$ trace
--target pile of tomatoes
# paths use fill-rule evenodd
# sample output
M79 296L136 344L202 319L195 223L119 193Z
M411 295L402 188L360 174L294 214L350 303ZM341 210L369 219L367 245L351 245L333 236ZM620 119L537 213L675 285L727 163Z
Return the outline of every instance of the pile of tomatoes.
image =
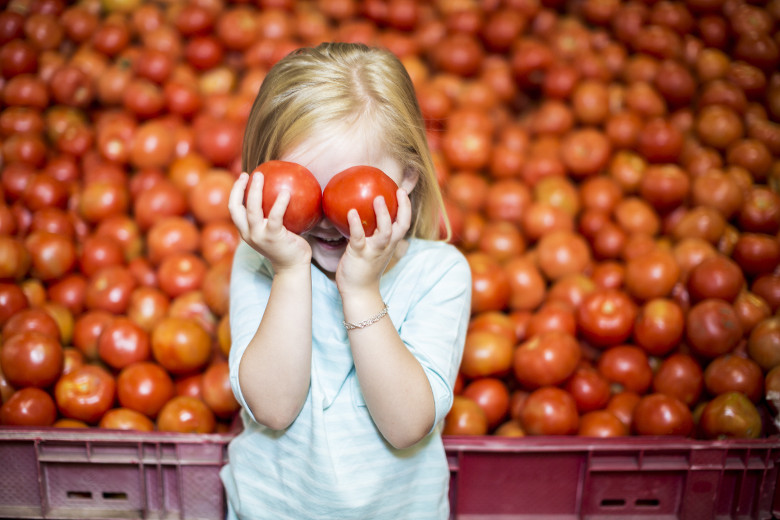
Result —
M231 257L239 239L227 212L227 195L240 170L241 141L251 103L268 69L291 49L332 39L386 46L401 58L415 84L456 244L467 256L473 275L472 315L453 407L445 423L445 434L682 435L704 438L766 435L780 390L780 50L780 0L433 0L289 0L154 2L135 0L10 0L0 14L0 285L0 423L196 432L226 431L238 409L228 382L226 358L229 351L228 290Z

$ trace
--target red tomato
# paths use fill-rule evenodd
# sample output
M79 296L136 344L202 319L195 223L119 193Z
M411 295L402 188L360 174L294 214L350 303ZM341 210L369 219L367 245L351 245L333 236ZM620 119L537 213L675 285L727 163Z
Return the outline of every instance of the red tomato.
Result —
M34 331L26 331L13 336L6 341L0 350L0 367L10 385L17 388L30 386L45 388L53 384L61 374L63 366L63 349L57 340L48 335Z
M468 384L463 390L462 395L475 401L484 412L490 429L495 428L505 420L509 410L510 395L506 385L500 379L487 377L475 380Z
M181 374L194 371L203 367L208 361L211 354L211 338L201 325L193 319L167 317L159 322L152 332L151 339L152 352L155 360L167 370L174 374Z
M264 178L263 184L262 209L264 215L268 215L280 192L286 189L290 194L290 201L283 218L283 225L290 231L297 234L301 234L311 229L322 217L322 190L317 180L307 168L292 162L273 160L261 164L254 169L252 173L261 172ZM251 185L252 175L245 191L247 193Z
M109 372L97 365L85 365L63 376L56 383L54 391L55 400L62 415L91 424L97 423L106 411L112 407L115 397L115 380Z
M704 406L699 423L699 429L703 437L709 439L750 438L759 438L762 431L762 424L761 417L755 405L741 392L728 392L717 396Z
M17 390L0 408L0 424L5 425L30 426L51 426L56 420L57 412L54 401L48 393L38 388L29 387Z
M575 402L571 394L558 387L543 387L532 392L527 399L521 415L521 424L528 435L570 435L578 432L579 418Z
M379 169L369 166L354 166L336 174L328 183L322 193L322 207L325 215L343 235L350 236L347 214L350 209L357 209L366 236L371 236L376 228L376 217L374 212L373 201L378 195L383 198L390 214L391 219L395 220L397 212L397 201L396 192L398 187L392 179Z
M502 334L488 331L474 331L468 333L466 337L460 370L468 378L474 378L488 376L501 376L509 372L512 366L512 357L515 343Z
M120 316L114 319L103 331L98 340L98 354L103 361L113 368L119 370L133 363L149 359L151 355L151 350L149 336L147 332L129 318Z
M736 355L727 354L711 361L704 371L704 385L710 395L719 395L724 393L736 391L742 393L755 404L764 396L764 375L759 365L754 360Z
M673 396L689 406L693 406L700 398L704 385L704 377L701 366L697 360L689 355L681 353L674 353L663 360L653 376L652 388L654 392Z
M173 382L169 374L159 364L149 361L143 361L129 365L122 369L117 378L117 395L119 403L122 407L138 411L150 418L155 418L163 405L175 395Z
M647 356L643 350L638 347L630 345L619 345L610 348L602 353L597 364L598 371L611 382L620 384L625 389L641 394L645 392L650 386L653 373Z
M580 419L578 436L600 437L611 437L624 436L629 434L629 429L614 413L608 410L595 410L587 413L581 416Z
M582 413L584 413L604 408L610 400L610 382L599 372L588 364L582 363L567 381L564 388L573 396L577 405L577 409Z
M486 416L483 410L476 402L469 398L461 395L455 395L452 407L446 416L443 431L443 435L485 435L488 431L488 424Z
M613 413L630 429L632 424L634 408L641 398L639 394L629 391L614 393L607 404L606 409Z
M110 410L105 413L98 424L98 428L124 430L147 431L153 431L155 427L154 423L146 416L134 410L125 408L118 408Z
M577 322L581 336L595 346L604 347L620 343L626 340L631 334L637 312L636 304L624 291L613 289L596 289L585 297L581 305L577 310Z
M213 433L216 426L216 421L213 413L202 400L187 396L176 396L167 402L160 411L156 422L158 430L186 433Z
M229 366L227 361L222 360L212 363L203 373L201 381L202 388L201 391L203 401L207 404L217 417L225 419L232 417L239 410L240 406L233 393L230 383L229 370Z
M513 366L515 377L525 388L534 389L544 386L556 385L564 381L573 374L581 358L580 345L573 336L563 331L548 331L533 337L519 346L514 352Z
M633 430L640 435L663 435L686 436L691 434L694 425L691 411L684 403L673 397L658 393L654 393L642 397L635 407L633 414Z

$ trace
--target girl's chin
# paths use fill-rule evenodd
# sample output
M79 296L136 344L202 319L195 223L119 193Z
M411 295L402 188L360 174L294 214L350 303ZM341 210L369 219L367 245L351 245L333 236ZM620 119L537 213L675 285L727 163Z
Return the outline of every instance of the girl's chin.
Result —
M312 257L318 267L322 270L331 273L335 273L339 263L348 243L347 238L337 241L327 241L313 238L311 243L312 247Z

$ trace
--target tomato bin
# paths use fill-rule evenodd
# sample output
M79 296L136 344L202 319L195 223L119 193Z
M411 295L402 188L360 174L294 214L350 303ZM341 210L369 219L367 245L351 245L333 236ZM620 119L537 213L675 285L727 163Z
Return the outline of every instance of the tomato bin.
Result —
M415 85L452 231L451 241L465 253L473 274L472 314L453 406L444 424L453 519L612 518L768 518L780 515L780 437L775 426L780 376L780 0L194 0L183 2L124 0L7 0L0 16L0 518L220 518L226 509L218 472L226 459L238 407L227 382L229 276L238 236L227 211L227 195L240 170L241 141L249 109L268 68L296 47L334 40L365 42L390 48L404 63Z

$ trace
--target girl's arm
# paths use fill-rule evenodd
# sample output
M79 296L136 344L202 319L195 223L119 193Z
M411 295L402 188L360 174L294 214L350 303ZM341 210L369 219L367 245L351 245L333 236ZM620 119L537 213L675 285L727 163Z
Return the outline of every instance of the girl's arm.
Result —
M423 438L433 428L436 410L432 389L422 366L402 341L389 317L384 317L371 325L348 332L357 375L366 404L376 425L387 441L396 448L409 447ZM378 196L374 202L374 210L377 217L377 229L371 237L365 237L360 218L354 209L348 213L351 235L349 244L336 272L336 281L341 295L345 320L350 323L357 323L379 313L384 306L380 292L380 279L407 231L411 221L411 203L404 190L397 190L398 210L396 221L392 222L384 200Z
M283 429L289 426L298 415L308 394L311 366L311 251L305 239L286 230L281 222L289 200L289 193L281 193L266 219L262 213L262 175L256 174L248 193L246 208L242 201L248 178L242 173L232 189L229 202L231 216L243 240L270 261L274 272L267 304L258 328L249 342L239 362L238 381L244 399L256 421L273 429Z
M416 443L428 434L434 425L435 407L432 389L423 368L401 339L388 315L364 328L355 329L348 332L357 375L366 404L373 419L385 439L396 448L406 448ZM364 294L354 294L343 300L345 320L351 323L356 323L375 315L383 309L384 304L378 289Z

